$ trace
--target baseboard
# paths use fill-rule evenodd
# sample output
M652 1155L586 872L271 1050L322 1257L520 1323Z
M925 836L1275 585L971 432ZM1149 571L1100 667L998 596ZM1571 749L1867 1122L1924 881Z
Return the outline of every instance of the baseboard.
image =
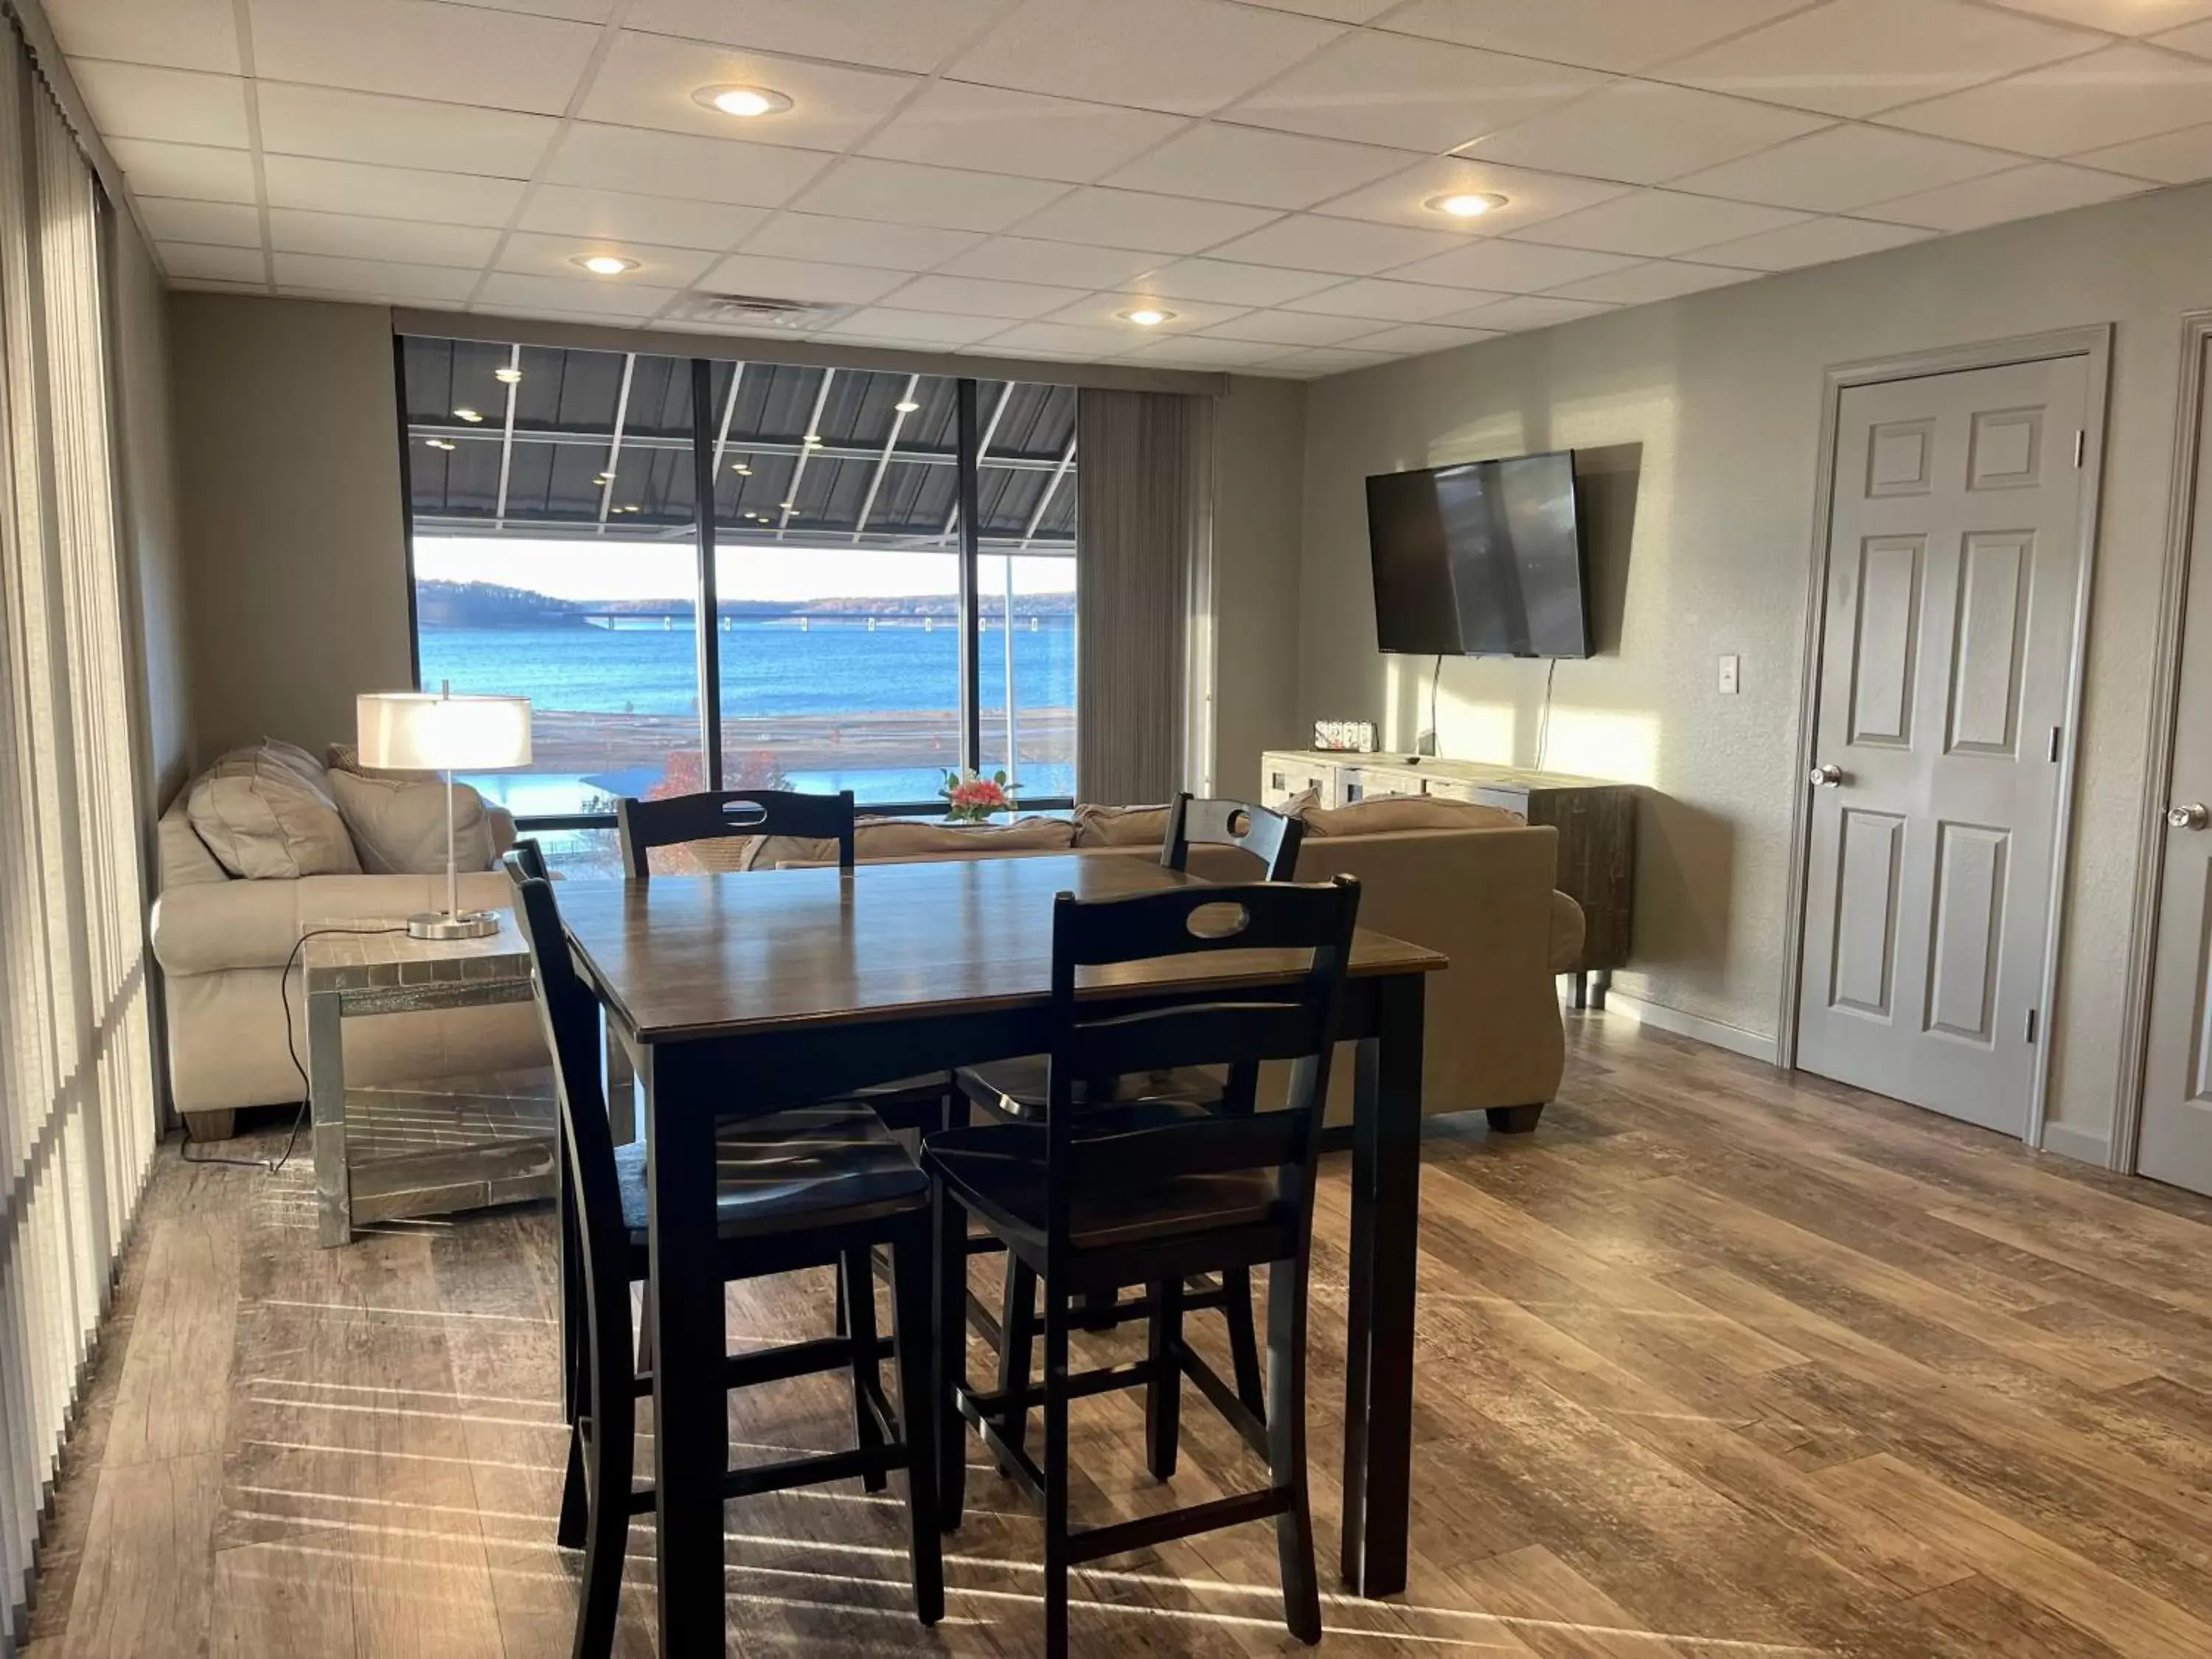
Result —
M2062 1123L2047 1122L2044 1127L2041 1150L2088 1164L2100 1169L2110 1167L2111 1148L2108 1137Z
M1779 1063L1776 1038L1641 999L1613 988L1607 991L1604 1013L1620 1013L1638 1023L1773 1065Z

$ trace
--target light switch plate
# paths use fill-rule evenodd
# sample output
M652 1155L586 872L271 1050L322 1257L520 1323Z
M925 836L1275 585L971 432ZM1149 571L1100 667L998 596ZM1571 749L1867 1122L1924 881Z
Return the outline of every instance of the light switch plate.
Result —
M1734 653L1722 654L1718 659L1718 690L1723 695L1736 695L1740 688L1740 657Z

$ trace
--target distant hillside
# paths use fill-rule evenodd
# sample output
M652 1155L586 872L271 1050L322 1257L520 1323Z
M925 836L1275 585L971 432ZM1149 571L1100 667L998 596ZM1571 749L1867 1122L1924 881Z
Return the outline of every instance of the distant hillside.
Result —
M566 601L530 590L493 583L424 580L417 584L417 621L433 626L480 628L585 626L588 617L633 615L690 617L694 605L690 599ZM951 618L957 614L957 599L947 594L899 597L827 598L799 601L723 599L717 607L718 616L739 620L821 615ZM1015 595L1012 613L1017 617L1071 617L1076 609L1074 594ZM987 592L979 597L982 615L994 617L1004 613L1003 596Z
M569 604L530 590L490 583L422 580L416 586L417 623L436 626L479 628L584 626L583 613Z

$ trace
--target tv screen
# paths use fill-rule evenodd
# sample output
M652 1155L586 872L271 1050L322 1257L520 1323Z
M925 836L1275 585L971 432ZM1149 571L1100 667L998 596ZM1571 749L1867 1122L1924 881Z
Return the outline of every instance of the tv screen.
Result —
M1559 453L1371 477L1366 482L1379 645L1386 653L1587 658L1591 646L1571 453Z

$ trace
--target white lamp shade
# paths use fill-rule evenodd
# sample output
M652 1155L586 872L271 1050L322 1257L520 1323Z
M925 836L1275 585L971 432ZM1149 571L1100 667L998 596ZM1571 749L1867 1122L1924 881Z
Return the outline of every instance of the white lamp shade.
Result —
M474 771L526 765L532 759L530 702L526 698L489 696L447 696L422 692L387 692L357 696L357 738L361 763L376 769Z

